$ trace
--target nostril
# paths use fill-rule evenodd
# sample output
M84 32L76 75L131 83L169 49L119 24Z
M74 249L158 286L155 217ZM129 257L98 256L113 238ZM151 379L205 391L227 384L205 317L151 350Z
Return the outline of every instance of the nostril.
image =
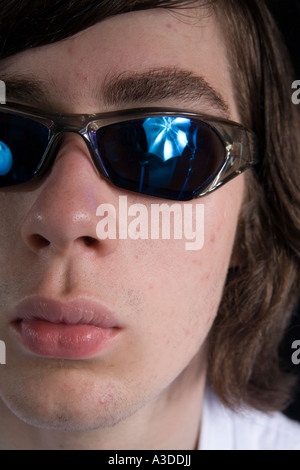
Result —
M90 247L96 244L97 244L97 240L95 238L88 236L84 236L83 238L82 236L83 243L84 241L85 246Z
M51 241L39 234L31 234L27 239L28 244L36 251L46 248L50 245L51 245ZM97 239L94 238L89 236L84 236L77 239L82 242L84 246L88 247L92 247L97 245L98 243Z
M50 245L50 243L47 239L42 236L38 234L34 234L30 236L29 236L28 240L31 246L32 246L36 249L41 249L46 247Z

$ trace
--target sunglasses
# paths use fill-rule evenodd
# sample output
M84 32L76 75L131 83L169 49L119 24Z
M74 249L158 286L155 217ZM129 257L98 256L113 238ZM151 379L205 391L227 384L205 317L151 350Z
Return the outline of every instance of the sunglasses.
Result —
M152 108L131 110L101 114L79 115L43 114L25 106L7 104L0 107L0 187L8 187L25 183L45 175L54 160L65 133L75 133L80 135L85 141L99 174L117 187L145 195L180 201L186 201L203 196L216 189L258 162L258 150L257 141L253 132L234 122L216 119L192 113Z

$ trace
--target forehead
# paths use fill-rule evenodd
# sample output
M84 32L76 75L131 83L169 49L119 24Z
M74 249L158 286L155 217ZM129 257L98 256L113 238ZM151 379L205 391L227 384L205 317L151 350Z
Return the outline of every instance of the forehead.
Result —
M94 98L97 94L98 103L102 85L107 84L113 77L133 73L146 73L150 69L172 68L188 71L197 76L204 77L211 87L216 90L233 111L233 118L235 118L235 109L226 50L220 29L214 16L207 10L203 8L177 12L157 9L123 14L106 20L63 41L23 52L3 61L2 74L15 77L32 77L44 82L53 102L64 100L69 104L78 105L81 100L86 104L85 112L100 111L94 109L95 103ZM82 112L82 110L72 108L71 112Z

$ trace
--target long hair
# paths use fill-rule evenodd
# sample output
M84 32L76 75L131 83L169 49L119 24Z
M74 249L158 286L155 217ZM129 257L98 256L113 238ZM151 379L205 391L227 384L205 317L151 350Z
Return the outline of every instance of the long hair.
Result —
M300 123L298 111L291 100L292 73L287 53L275 24L263 0L210 0L205 1L189 0L44 0L40 2L25 0L2 0L0 12L0 60L29 48L49 44L66 38L106 18L131 11L155 8L173 8L178 10L203 5L209 7L220 23L226 43L235 97L242 123L257 134L260 145L260 163L257 168L246 173L247 191L239 222L233 256L237 261L235 267L230 269L217 317L209 335L208 362L208 375L211 386L226 405L234 408L245 404L264 411L285 409L291 395L291 385L295 381L281 370L278 349L297 300L300 265L300 191L298 177L299 173Z
M233 0L216 0L215 8L228 45L232 79L235 92L235 98L243 124L253 129L259 140L261 162L255 171L247 174L247 194L241 216L235 246L235 257L241 261L235 269L230 270L217 318L210 336L209 376L213 387L227 405L236 406L246 403L256 408L266 411L283 409L289 401L293 378L281 372L279 356L279 346L284 332L289 322L299 295L300 225L300 142L298 109L292 103L291 97L292 71L282 39L264 2L260 0L237 1Z

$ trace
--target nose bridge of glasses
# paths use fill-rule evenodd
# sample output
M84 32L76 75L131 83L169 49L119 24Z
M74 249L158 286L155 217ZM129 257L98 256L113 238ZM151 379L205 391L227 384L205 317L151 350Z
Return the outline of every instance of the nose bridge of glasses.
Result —
M48 147L45 153L43 161L40 166L44 166L44 163L47 162L47 166L55 161L57 155L66 135L74 134L80 136L84 141L87 147L93 163L98 172L104 177L109 178L97 151L90 137L89 130L91 119L88 120L85 116L61 116L56 120L54 128L52 130L52 136L49 142Z

